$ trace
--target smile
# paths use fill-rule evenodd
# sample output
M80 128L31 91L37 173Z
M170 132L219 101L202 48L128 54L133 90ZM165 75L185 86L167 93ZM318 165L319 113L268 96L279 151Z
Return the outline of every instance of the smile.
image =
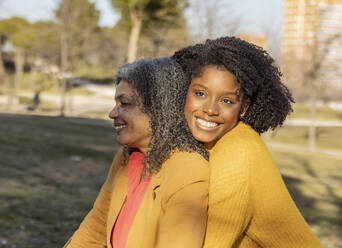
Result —
M196 123L199 128L209 131L214 130L219 126L219 124L215 122L209 121L196 117Z
M119 131L127 127L127 125L123 124L114 124L114 127L116 131Z

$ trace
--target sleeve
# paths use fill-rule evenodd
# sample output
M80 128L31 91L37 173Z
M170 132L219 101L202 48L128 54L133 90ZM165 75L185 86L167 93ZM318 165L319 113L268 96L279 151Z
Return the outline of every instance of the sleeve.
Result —
M110 170L106 180L101 189L99 194L96 199L92 209L87 215L80 225L78 229L72 236L64 246L64 248L79 248L83 247L102 248L106 246L106 228L107 216L109 209L110 199L113 188L113 184L115 175L118 169L123 163L123 155L121 149L116 155L114 159Z
M276 247L283 248L290 247L294 248L307 247L318 248L323 247L315 236L299 211L289 193L277 167L271 155L263 143L253 148L253 154L254 162L251 171L251 186L252 190L251 198L254 206L253 219L251 223L252 228L247 229L247 235L263 247Z
M206 227L208 202L209 172L209 167L207 162L202 158L199 160L190 161L191 164L183 163L186 161L174 161L179 165L174 169L177 171L176 176L170 176L169 178L173 185L177 184L177 187L168 187L172 188L162 204L162 216L159 223L156 248L199 248L203 246Z
M245 144L229 140L229 142L222 142L216 145L215 149L210 155L210 168L211 170L209 192L209 204L207 229L204 247L206 248L213 247L217 248L224 247L234 247L240 240L251 219L250 189L249 172L251 163L250 158L245 151L246 147Z

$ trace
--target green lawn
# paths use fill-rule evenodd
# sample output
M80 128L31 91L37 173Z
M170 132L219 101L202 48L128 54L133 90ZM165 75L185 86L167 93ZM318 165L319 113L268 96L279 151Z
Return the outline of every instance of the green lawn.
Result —
M277 163L280 169L286 184L299 209L313 230L326 248L342 248L342 157L338 158L318 153L312 153L288 152L278 149L273 149L272 152Z
M306 148L309 145L308 140L308 127L304 127L284 126L277 130L273 134L272 141L305 146ZM318 149L326 149L341 150L342 153L342 127L317 127L317 138L316 143Z
M0 224L0 247L24 247L28 248L47 247L61 247L66 240L72 233L89 210L104 180L116 150L113 131L109 122L99 121L95 123L84 119L30 116L20 115L0 115Z
M340 110L334 110L327 106L320 106L318 107L317 108L317 119L323 119L342 120L342 111ZM290 115L291 118L310 118L310 112L309 105L307 104L297 103L293 105L293 110L294 110Z
M23 247L28 248L61 247L77 227L90 208L105 178L114 154L118 148L115 142L115 137L110 122L102 120L75 118L65 118L21 115L0 114L0 247ZM323 243L325 248L342 248L342 159L319 154L304 154L273 149L273 153L291 193L307 221ZM338 129L330 129L325 135L321 145L336 148L341 144L338 138L342 131ZM275 138L279 142L285 141L291 135L291 141L297 137L305 144L305 135L295 129L279 130Z

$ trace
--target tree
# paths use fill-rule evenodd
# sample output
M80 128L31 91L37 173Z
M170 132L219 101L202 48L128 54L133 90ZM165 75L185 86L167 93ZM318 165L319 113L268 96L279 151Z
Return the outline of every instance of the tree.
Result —
M1 30L0 33L0 85L3 85L3 83L5 76L5 70L3 62L2 53L2 46L5 39L5 36L1 34Z
M228 35L236 35L240 28L241 28L242 22L241 22L244 16L247 12L242 12L239 6L239 2L231 0L208 0L204 1L200 0L192 0L188 11L190 18L188 18L190 26L192 27L191 33L196 41L200 42L206 39L212 39L216 37Z
M166 24L171 26L175 23L177 23L177 19L183 15L183 10L187 2L183 0L118 0L111 0L114 9L121 13L121 18L120 22L124 25L128 24L130 32L128 45L127 56L127 61L130 62L134 61L136 59L138 47L138 42L141 31L150 27L158 28L160 27L156 25L166 25Z
M0 30L16 48L15 51L15 79L10 98L9 105L11 105L13 98L15 98L17 94L17 90L20 85L23 73L24 59L24 53L26 49L30 49L33 39L31 25L25 19L17 17L6 19L0 21Z
M77 61L84 59L90 43L94 41L93 36L98 27L99 13L96 9L94 3L91 3L87 0L63 0L60 4L56 12L56 15L60 22L60 33L61 63L61 82L62 86L61 99L61 116L64 116L65 108L67 86L66 83L66 73L72 71L72 65ZM73 63L69 63L70 59Z
M99 11L95 9L95 4L91 3L87 0L62 0L56 12L56 17L58 18L60 25L60 34L61 42L61 46L66 46L67 48L61 48L62 50L66 49L67 55L67 60L72 62L69 66L85 59L88 52L91 48L95 46L96 42L96 38L95 37L99 32L98 22L99 18ZM71 68L65 68L68 69L73 69Z

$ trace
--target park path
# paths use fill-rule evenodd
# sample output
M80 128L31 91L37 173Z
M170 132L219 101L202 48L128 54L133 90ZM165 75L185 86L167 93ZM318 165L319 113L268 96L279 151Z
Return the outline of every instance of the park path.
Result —
M66 95L66 101L67 109L71 107L72 114L77 115L81 114L85 112L100 111L109 111L113 108L114 102L114 92L113 88L107 89L96 88L96 93L91 95L69 94ZM58 94L48 93L44 92L40 94L40 100L45 101L51 102L59 106L61 105L61 96ZM25 91L21 91L18 95L33 98L34 93Z

